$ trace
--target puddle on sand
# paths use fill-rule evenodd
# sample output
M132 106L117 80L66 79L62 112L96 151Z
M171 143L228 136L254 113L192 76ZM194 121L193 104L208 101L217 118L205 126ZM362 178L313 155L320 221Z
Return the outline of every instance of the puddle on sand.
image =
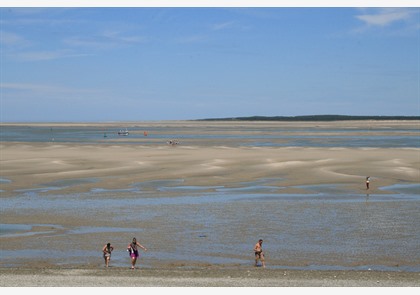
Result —
M56 229L63 228L59 225L47 224L0 224L0 237L4 238L9 237L16 237L31 236L41 234L51 233L55 231ZM33 231L31 230L35 227L42 227L49 228L49 230L39 231Z
M0 237L6 238L11 237L19 237L36 235L41 234L52 233L59 229L63 229L62 225L42 224L0 224ZM82 226L66 230L63 234L67 235L72 234L92 234L101 233L124 232L138 232L140 228L107 227ZM51 230L45 231L32 231L34 227L39 227L48 228Z
M415 194L420 195L420 183L415 183L417 184L396 184L388 186L380 187L380 191L381 190L391 191L403 194Z
M64 187L75 186L85 184L95 183L99 182L99 179L95 178L80 178L76 179L67 179L59 180L43 184L42 183L43 186L52 187Z
M94 183L98 182L99 180L95 178L87 178L85 179L71 179L59 180L47 183L41 184L39 185L42 187L35 188L21 189L15 190L15 192L20 193L32 194L37 193L44 193L52 191L56 191L64 189L69 187L74 186L85 184Z
M6 235L19 233L29 231L32 229L32 225L20 224L0 224L0 236Z

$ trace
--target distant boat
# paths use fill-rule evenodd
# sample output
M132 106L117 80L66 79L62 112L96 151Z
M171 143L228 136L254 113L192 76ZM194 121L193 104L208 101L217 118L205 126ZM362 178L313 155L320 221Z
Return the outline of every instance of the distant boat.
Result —
M179 141L177 140L169 140L168 142L167 140L167 144L174 146L174 145L178 145L179 143Z
M123 136L128 136L129 134L128 130L126 128L125 132L124 130L120 130L118 131L118 135Z

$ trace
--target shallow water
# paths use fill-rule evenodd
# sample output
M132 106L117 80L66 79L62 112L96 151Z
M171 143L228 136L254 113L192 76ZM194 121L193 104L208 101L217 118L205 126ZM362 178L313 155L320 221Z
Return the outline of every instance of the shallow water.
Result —
M34 191L23 192L14 197L2 199L2 213L41 214L52 212L71 218L94 216L96 220L104 220L107 226L90 225L70 227L59 224L45 224L48 230L32 231L32 226L42 226L42 224L1 224L0 241L12 237L25 237L31 249L14 250L2 249L0 257L0 265L13 266L32 258L45 259L52 256L60 258L58 263L82 264L88 262L101 264L100 249L105 242L104 238L112 240L118 250L112 256L112 266L128 266L130 261L124 247L134 234L140 237L150 250L141 256L141 267L154 267L160 263L181 263L185 266L199 264L215 264L237 266L252 265L252 249L257 237L263 237L268 266L272 268L311 269L369 269L399 271L420 271L420 229L418 222L420 207L419 184L393 186L381 188L394 193L382 195L351 194L342 192L337 185L324 185L305 187L313 193L297 195L284 194L279 190L275 191L271 185L272 180L261 180L233 188L216 187L182 186L183 181L162 181L136 183L137 192L128 190L117 195L112 191L98 189L89 193L61 195ZM71 252L53 248L48 252L43 247L57 244L59 249L67 239L84 245L81 250L75 243ZM87 238L101 242L87 246L82 241ZM60 184L68 186L68 182ZM39 242L41 236L44 242Z
M102 188L96 178L77 178L46 183L40 187L14 191L14 197L1 197L1 216L15 216L25 218L26 222L6 223L2 220L0 226L0 266L19 266L30 261L48 261L54 264L90 264L103 267L101 249L108 240L117 248L112 255L111 266L130 266L126 246L134 235L150 250L141 254L140 265L147 268L170 264L186 267L209 264L230 267L253 266L253 246L259 238L263 238L268 267L272 268L329 270L340 269L364 269L420 272L420 184L401 184L379 188L387 194L370 194L349 192L343 184L338 183L295 187L308 193L304 194L286 194L279 179L262 179L223 186L186 186L184 179L140 182L113 190ZM51 127L2 126L0 133L3 142L51 142L99 144L127 144L156 145L165 144L168 139L178 138L183 145L264 146L347 147L369 148L373 147L390 148L397 147L420 148L420 129L406 128L274 128L261 127L257 125L244 127L207 127L165 126L148 128L148 137L143 136L143 126L130 126L130 136L122 137L115 134L121 127ZM62 193L66 188L87 184L94 187L87 193L69 194ZM0 174L0 183L10 183L6 176ZM46 219L41 225L39 219Z
M288 146L327 147L393 147L420 148L420 128L386 127L381 128L359 127L348 128L348 127L323 128L315 126L290 128L261 126L257 124L231 127L224 125L220 127L204 127L170 125L170 124L159 126L148 127L135 125L129 128L130 136L120 136L116 133L122 128L118 126L106 126L102 127L86 126L69 127L63 126L59 127L55 126L50 127L44 126L1 126L0 135L3 142L46 142L69 143L122 144L134 144L149 145L164 144L171 139L178 139L182 145L198 145L202 142L212 142L216 144L231 146L250 146L254 147L265 146L281 147ZM148 135L144 137L144 132L147 127Z

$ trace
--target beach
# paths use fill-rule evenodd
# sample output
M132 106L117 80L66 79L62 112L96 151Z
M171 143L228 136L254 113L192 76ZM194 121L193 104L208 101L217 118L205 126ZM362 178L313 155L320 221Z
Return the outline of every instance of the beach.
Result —
M349 146L287 145L285 137L271 139L276 145L253 145L249 130L255 134L274 134L279 127L284 133L297 132L300 137L311 135L314 130L326 138L340 134L340 130L354 130L351 138L402 135L416 138L419 122L335 122L299 123L183 122L129 123L131 133L122 144L119 137L83 142L58 141L57 128L94 126L102 130L109 130L106 124L65 124L51 127L51 133L56 132L54 141L1 141L1 223L7 225L31 225L1 235L0 283L2 287L35 286L104 286L167 287L172 286L209 287L213 286L242 287L272 286L277 287L307 286L344 287L418 287L420 258L418 250L419 229L418 222L420 170L420 149L416 147ZM134 236L149 249L140 256L137 270L130 271L126 247ZM267 269L253 267L252 247L260 237L264 237L267 254ZM184 133L177 132L178 145L171 145L159 136L160 128L175 126ZM116 247L108 269L104 268L101 249L108 240ZM205 136L225 132L226 138ZM371 176L370 189L366 189L365 178ZM401 187L404 193L396 193L395 188ZM324 139L310 138L311 143ZM43 124L28 125L33 128ZM150 133L143 136L143 129Z
M416 121L410 122L309 122L182 122L145 123L140 124L144 130L159 127L175 126L179 136L198 133L202 135L227 133L235 136L218 138L206 137L188 137L176 146L167 145L161 138L149 136L143 139L123 138L133 144L119 144L120 138L109 138L106 144L93 143L45 142L1 142L2 172L12 181L2 186L4 196L8 196L12 190L36 187L43 183L72 178L99 178L102 187L111 189L125 186L137 181L184 178L185 185L222 186L258 179L278 177L283 179L282 185L288 189L284 192L296 192L291 187L300 185L340 183L345 183L351 191L358 192L365 189L364 182L366 176L371 175L376 179L370 193L379 192L375 188L401 182L419 183L419 148L391 148L359 147L361 148L286 146L272 147L245 145L251 140L246 137L240 138L241 133L254 134L263 132L269 134L276 128L283 129L286 134L296 128L300 127L307 131L298 131L297 136L305 136L317 129L318 134L333 138L342 130L346 131L358 128L366 130L354 134L368 138L376 138L375 128L385 127L383 133L392 133L394 128L407 128L406 134L418 141L418 131L420 123ZM107 130L107 124L63 124L58 126L94 126ZM77 191L89 190L88 186L77 186ZM28 126L54 126L50 124L31 124ZM333 132L329 131L330 126L339 129ZM321 142L322 138L312 140Z
M138 287L233 287L237 288L250 287L368 287L382 288L387 287L397 288L402 287L416 288L420 287L419 273L380 272L370 271L300 271L257 269L212 269L214 268L189 270L165 269L140 270L118 269L113 268L109 269L56 269L0 269L0 277L1 287ZM406 288L403 292L410 292Z

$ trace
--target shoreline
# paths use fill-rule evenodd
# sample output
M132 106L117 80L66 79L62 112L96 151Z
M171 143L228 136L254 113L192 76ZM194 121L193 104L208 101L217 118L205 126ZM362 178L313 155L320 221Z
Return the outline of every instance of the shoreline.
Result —
M250 268L238 269L213 269L209 268L193 269L175 269L171 268L153 269L141 269L131 270L127 268L112 267L99 269L85 268L65 268L56 267L52 268L0 268L0 287L420 287L420 273L400 272L365 271L320 271L299 270Z
M162 137L156 138L152 145L120 144L115 141L108 144L61 142L1 142L0 200L3 206L2 223L34 225L20 235L0 236L2 256L0 267L1 286L218 286L277 286L337 286L402 287L419 286L419 272L399 271L419 266L418 246L418 194L420 170L420 148L362 147L263 147L239 146L237 138L246 143L249 134L277 134L280 125L285 136L297 126L311 129L298 130L296 135L307 136L314 128L325 137L339 135L342 131L361 126L368 128L356 136L380 136L402 126L410 130L403 133L408 137L417 136L418 122L336 122L317 122L315 126L308 122L257 122L261 130L251 128L256 122L177 122L174 130L187 136L206 134L175 147L162 143ZM125 246L134 235L151 251L138 266L147 266L133 272L123 266L127 261ZM248 248L261 236L267 243L269 262L266 269L256 269L246 264L252 256ZM118 251L110 262L116 265L104 270L102 257L98 254L106 241L111 241ZM330 265L333 270L298 270L293 267ZM216 140L210 137L214 132L234 135L230 142L221 137ZM366 190L364 178L371 175L370 190ZM141 127L137 127L138 142L144 139ZM334 270L337 264L357 270ZM159 127L168 123L149 123ZM371 266L386 266L379 269Z
M192 128L201 128L205 127L224 128L254 127L263 128L284 128L294 130L301 128L306 128L310 130L320 129L321 130L331 128L335 129L350 130L359 128L371 130L376 129L387 130L391 131L396 128L403 128L417 130L420 128L420 120L359 120L327 121L208 121L186 120L158 120L156 121L132 121L110 122L0 122L0 127L40 127L51 128L56 127L60 128L75 127L108 128L112 128L116 131L128 128L139 128L147 130L149 128L186 128L187 133ZM178 129L181 133L183 133L183 129ZM200 130L206 132L205 128ZM223 129L218 130L223 132Z

